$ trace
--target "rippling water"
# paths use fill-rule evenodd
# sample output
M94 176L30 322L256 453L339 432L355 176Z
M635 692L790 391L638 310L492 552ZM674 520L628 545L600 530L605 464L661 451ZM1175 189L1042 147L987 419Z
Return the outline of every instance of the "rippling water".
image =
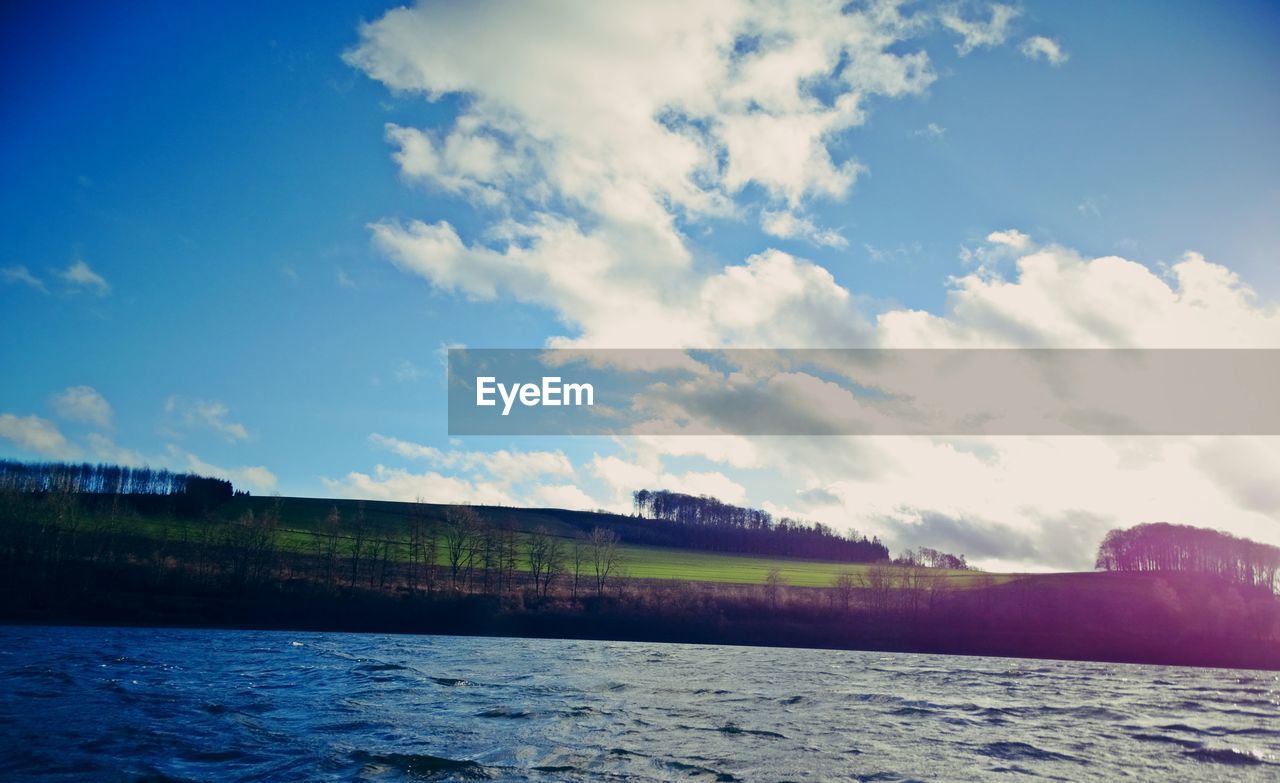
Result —
M273 632L0 627L0 778L52 780L659 780L963 780L986 779L1280 780L1280 683L1276 673L858 652L565 641Z

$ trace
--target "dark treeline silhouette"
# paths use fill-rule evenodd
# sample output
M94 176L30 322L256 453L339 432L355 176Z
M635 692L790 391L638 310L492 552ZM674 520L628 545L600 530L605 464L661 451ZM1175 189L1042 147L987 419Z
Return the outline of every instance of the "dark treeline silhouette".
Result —
M1165 523L1148 523L1125 529L1115 529L1108 532L1098 550L1096 568L1110 571L1163 572L1190 572L1212 574L1247 587L1262 587L1274 593L1278 590L1277 578L1280 573L1280 548L1238 537L1212 529Z
M823 523L809 523L785 517L775 520L769 512L730 504L708 496L696 496L664 490L640 490L633 493L635 512L640 517L672 527L688 547L707 550L831 560L862 563L889 560L889 550L876 538L869 539L852 532L842 535Z
M234 493L232 482L226 480L147 467L131 467L107 464L42 462L30 463L0 459L0 487L14 491L32 493L65 491L86 494L123 495L199 495L214 503L230 499Z

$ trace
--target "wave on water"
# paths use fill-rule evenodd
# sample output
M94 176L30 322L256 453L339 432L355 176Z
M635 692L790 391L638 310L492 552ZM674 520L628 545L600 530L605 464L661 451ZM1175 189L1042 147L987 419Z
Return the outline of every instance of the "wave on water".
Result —
M478 713L476 717L503 719L528 719L534 715L527 711L516 708L503 706L486 709Z
M726 734L735 734L748 735L780 739L786 739L784 735L778 732L766 730L749 729L743 728L734 723L730 722L718 728L717 731Z
M1201 748L1189 751L1185 754L1195 761L1236 766L1249 766L1274 765L1275 763L1264 758L1260 755L1250 751L1227 748Z
M426 781L512 780L539 783L571 781L731 783L735 781L820 779L999 783L1018 779L1181 780L1275 783L1280 777L1280 703L1265 703L1280 687L1275 676L1227 671L1000 659L774 649L608 642L519 641L481 638L314 634L299 648L288 633L51 628L6 628L0 694L0 781L92 783L102 780L252 780L275 783L303 780Z
M371 753L363 751L356 751L351 754L352 760L365 765L361 773L366 776L390 769L408 774L422 780L453 779L480 780L494 778L494 771L476 762L468 760L459 760L427 754L385 753Z
M1071 762L1083 764L1088 762L1072 756L1039 748L1028 743L1016 741L1000 741L986 744L977 749L978 753L994 758L1010 761L1024 760L1033 761L1050 761Z

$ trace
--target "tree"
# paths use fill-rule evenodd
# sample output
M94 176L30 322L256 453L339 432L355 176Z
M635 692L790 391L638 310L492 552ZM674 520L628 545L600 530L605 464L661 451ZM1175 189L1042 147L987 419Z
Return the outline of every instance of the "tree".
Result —
M325 583L332 587L336 579L339 544L339 537L342 524L341 512L333 505L321 523L318 538L322 568L322 577Z
M365 552L368 532L366 526L364 504L362 500L357 505L357 510L351 525L350 558L351 564L350 587L355 587L359 577L361 560Z
M872 612L882 613L888 611L891 605L894 586L893 567L878 563L870 566L857 578L867 598L868 607Z
M573 540L570 552L570 559L572 578L571 598L577 600L581 576L588 557L588 548L586 543L580 535Z
M526 556L530 574L536 595L543 571L546 566L548 542L550 535L544 526L539 525L526 536Z
M443 532L445 550L450 569L451 584L454 590L458 589L460 579L465 572L468 576L473 564L475 552L475 533L478 522L478 517L475 511L468 507L453 507L447 511Z
M770 569L766 576L764 584L764 592L772 608L776 608L778 603L781 592L786 583L786 579L780 570L776 567Z
M615 530L595 526L590 533L588 539L589 557L596 583L597 595L602 596L609 578L614 574L621 564L621 557L618 550L619 538Z
M837 574L833 582L833 586L837 600L839 600L843 608L846 612L850 609L853 597L857 588L857 578L853 572L846 570Z
M428 530L424 505L422 498L417 497L411 509L408 536L409 575L409 585L411 590L416 592L423 575L424 563L427 547L426 541L429 536L434 539L434 534Z
M1185 571L1215 574L1241 586L1263 588L1273 593L1277 592L1277 577L1280 573L1280 548L1210 529L1164 523L1148 523L1125 529L1115 529L1108 532L1099 546L1095 567L1105 570L1150 572Z

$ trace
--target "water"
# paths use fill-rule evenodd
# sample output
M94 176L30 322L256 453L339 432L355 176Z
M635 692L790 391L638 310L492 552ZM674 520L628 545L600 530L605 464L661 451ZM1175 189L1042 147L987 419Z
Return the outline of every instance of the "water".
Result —
M1274 672L1260 672L834 651L536 640L265 632L0 627L0 780L601 780L634 781L932 780L1280 780L1280 681Z

